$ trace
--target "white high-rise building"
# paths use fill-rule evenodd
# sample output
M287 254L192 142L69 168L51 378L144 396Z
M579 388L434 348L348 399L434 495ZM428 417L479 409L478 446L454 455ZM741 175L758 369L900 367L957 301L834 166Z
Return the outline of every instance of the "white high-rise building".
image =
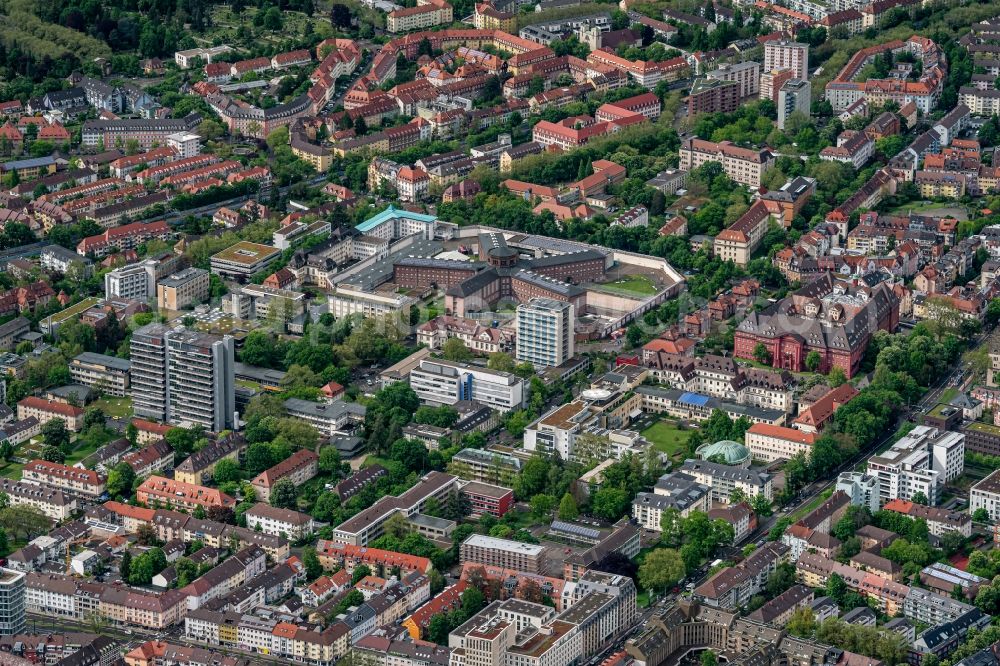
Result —
M131 345L133 407L136 415L182 426L200 425L213 432L235 427L234 341L229 335L223 337L182 329L173 329L161 324L151 324L134 332Z
M145 302L156 296L156 261L148 260L139 263L133 264L116 269L105 275L105 294L107 299L118 298L125 298Z
M944 484L960 476L964 470L964 434L943 431L927 426L917 426L885 452L871 457L868 461L866 474L877 479L880 506L895 498L911 501L917 493L924 493L930 506L937 505Z
M575 308L571 303L545 298L533 298L527 303L519 304L516 313L517 328L516 347L516 359L521 362L530 362L537 368L558 366L574 356L574 332Z
M809 116L811 109L811 84L805 80L794 78L785 82L779 89L777 107L777 126L781 129L785 129L788 118L797 111Z
M11 635L23 633L26 625L25 615L26 577L25 573L5 568L0 568L0 635Z
M772 40L765 43L764 48L764 63L762 71L769 72L779 69L792 69L795 73L795 78L805 80L809 79L809 68L808 64L809 44L783 40Z
M134 416L157 421L167 421L168 398L166 337L172 331L166 324L153 323L136 330L133 334L130 344L130 377Z

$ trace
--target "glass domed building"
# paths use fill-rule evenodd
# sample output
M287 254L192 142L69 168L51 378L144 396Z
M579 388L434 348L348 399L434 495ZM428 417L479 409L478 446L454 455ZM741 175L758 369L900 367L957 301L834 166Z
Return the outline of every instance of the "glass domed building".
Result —
M751 455L748 449L744 445L732 440L721 440L714 443L701 445L697 448L696 453L702 460L714 460L721 461L725 464L745 468L749 468L751 460Z

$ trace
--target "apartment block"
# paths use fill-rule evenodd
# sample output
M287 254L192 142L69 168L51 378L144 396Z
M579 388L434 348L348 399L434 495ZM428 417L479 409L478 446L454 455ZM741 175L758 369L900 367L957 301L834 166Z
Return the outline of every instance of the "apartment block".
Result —
M991 522L996 523L1000 522L1000 469L972 486L970 490L970 502L969 511L973 513L979 509L985 509L989 515Z
M63 420L68 430L72 432L79 432L83 426L84 412L82 408L53 400L48 400L34 396L28 396L17 403L17 419L22 420L35 417L42 426L50 420L58 419Z
M761 68L760 63L753 61L747 61L742 63L726 64L707 74L707 78L725 81L734 81L739 84L739 97L743 98L757 96L760 91L760 76Z
M91 352L84 352L73 358L69 365L70 374L74 383L91 387L104 394L119 397L124 397L129 394L131 364L129 360Z
M157 304L160 309L176 311L204 302L208 299L210 291L210 273L203 269L191 267L170 276L160 281L156 286Z
M736 182L755 188L760 188L762 176L774 165L775 157L766 150L757 150L740 148L727 141L717 143L696 138L691 138L683 140L679 150L680 160L680 168L689 172L707 162L719 162L728 176Z
M105 492L105 478L94 471L36 459L26 464L22 471L22 480L27 482L59 489L71 493L93 497L98 497Z
M531 363L537 369L558 366L574 356L575 308L572 303L545 298L534 298L526 303L518 304L516 312L516 357L518 361Z
M793 42L786 40L771 40L764 43L764 56L763 71L770 72L780 69L789 69L793 71L795 78L805 81L809 79L809 44Z
M729 503L731 494L738 489L745 497L749 498L761 495L770 501L773 497L771 474L759 472L738 466L721 464L708 461L688 459L684 462L679 471L693 478L699 483L710 488L713 501Z
M193 511L199 508L204 509L214 506L233 508L236 504L235 499L218 490L194 484L189 484L155 475L147 478L138 488L136 492L136 500L147 505L160 504Z
M544 574L546 569L546 546L530 544L476 534L468 537L460 546L460 563L470 562L536 574Z
M259 528L262 533L283 537L294 541L306 537L314 531L315 521L307 514L292 510L273 507L260 501L245 513L248 528L255 530Z
M154 297L156 293L156 261L148 260L142 262L125 266L111 271L105 275L105 297L109 299L116 298L128 299L145 302Z
M302 449L295 452L288 458L271 467L255 477L251 482L257 494L257 498L263 502L270 502L270 491L276 483L283 479L290 479L297 487L316 476L318 472L318 456L314 451Z
M167 353L166 340L172 329L164 324L154 323L143 327L133 332L130 347L131 378L133 405L133 411L136 417L162 422L167 420L168 408L168 394Z
M787 121L793 113L798 112L808 117L811 109L811 84L806 80L794 78L784 82L778 90L777 113L777 124L780 129L785 129Z
M884 504L893 499L912 500L917 493L923 493L932 507L938 502L944 484L960 476L964 468L964 435L960 433L945 432L926 426L918 426L885 452L868 459L867 474L878 479L880 504Z
M383 497L369 507L334 528L331 540L338 543L364 547L383 534L385 522L393 515L400 514L405 518L410 518L422 513L428 501L433 498L440 504L446 503L451 496L458 491L457 477L439 472L433 471L421 478L416 485L400 495Z
M77 508L77 501L75 496L50 487L46 485L40 485L23 480L0 479L0 491L8 497L10 505L16 506L23 505L35 508L55 522L60 522L69 518Z

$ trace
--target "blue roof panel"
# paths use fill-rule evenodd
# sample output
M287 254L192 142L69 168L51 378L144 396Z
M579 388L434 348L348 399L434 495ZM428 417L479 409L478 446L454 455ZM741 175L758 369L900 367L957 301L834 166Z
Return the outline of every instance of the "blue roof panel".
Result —
M711 398L708 396L690 392L685 392L679 397L679 402L690 404L702 407L709 403Z

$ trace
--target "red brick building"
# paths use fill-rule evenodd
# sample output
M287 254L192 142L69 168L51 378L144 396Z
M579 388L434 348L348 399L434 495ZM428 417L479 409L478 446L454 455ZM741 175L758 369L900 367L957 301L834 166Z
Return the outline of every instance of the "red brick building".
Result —
M828 272L766 310L748 314L735 332L734 357L753 360L755 347L762 343L767 350L773 367L797 371L804 371L806 356L813 350L821 355L820 371L825 372L834 367L840 367L848 378L855 374L872 336L878 330L895 331L899 321L899 302L889 286L882 284L872 287L838 279Z

